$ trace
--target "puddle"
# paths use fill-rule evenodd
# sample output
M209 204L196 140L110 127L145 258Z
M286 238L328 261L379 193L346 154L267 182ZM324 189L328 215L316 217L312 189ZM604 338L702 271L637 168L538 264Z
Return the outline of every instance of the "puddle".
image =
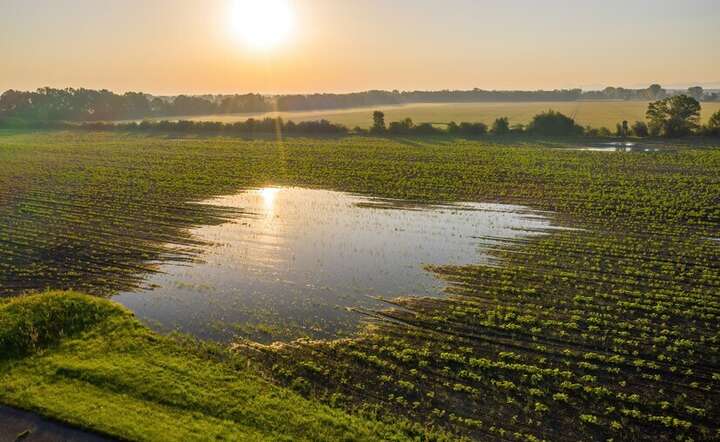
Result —
M111 442L112 440L99 435L70 427L47 419L36 414L0 405L0 441L49 442Z
M632 142L612 142L608 143L596 143L586 147L570 148L567 150L587 151L610 152L658 152L662 150L656 147L652 147Z
M498 238L518 238L540 234L553 226L543 214L520 206L470 203L446 205L425 205L404 201L377 199L339 192L298 188L265 188L249 190L238 195L216 198L205 203L243 209L246 214L232 223L198 228L191 231L196 237L214 243L204 253L200 262L190 265L164 265L162 274L153 275L147 282L148 288L139 292L120 294L114 299L135 311L138 317L163 331L176 329L206 339L225 341L239 335L266 342L305 336L323 338L342 336L353 332L362 315L350 308L372 309L386 306L378 297L386 299L402 296L440 296L444 284L424 269L424 265L492 263L488 250L498 244Z

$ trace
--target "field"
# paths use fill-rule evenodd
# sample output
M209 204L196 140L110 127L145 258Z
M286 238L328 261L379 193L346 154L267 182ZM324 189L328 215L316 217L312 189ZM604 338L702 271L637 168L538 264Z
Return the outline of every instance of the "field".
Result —
M203 439L210 435L264 439L304 435L307 440L442 439L447 435L482 440L712 440L720 437L720 222L720 148L671 147L654 153L595 152L548 148L535 141L466 140L447 138L290 138L281 142L220 137L176 138L108 133L52 132L0 132L0 294L10 298L0 303L0 401L111 435L151 439L155 427L176 440ZM334 341L299 341L269 346L239 339L231 349L149 331L114 304L76 294L47 294L39 297L11 298L25 292L69 289L104 297L138 285L164 261L190 262L204 245L187 233L189 228L231 220L236 211L195 203L247 187L294 185L429 202L460 201L520 203L539 210L554 211L565 229L537 238L509 241L494 251L502 266L437 266L427 269L450 283L444 298L401 298L388 303L389 309L370 312L365 327L353 338ZM387 119L409 116L420 121L491 119L503 113L518 122L549 106L539 102L536 108L520 105L417 106L388 111ZM558 109L601 126L643 115L642 103L570 103ZM366 110L337 114L350 126L368 121ZM122 414L117 403L143 412Z
M446 123L453 121L483 122L489 125L498 117L508 117L511 124L526 124L538 113L552 109L574 117L579 125L586 126L614 128L616 124L626 120L630 122L644 121L648 103L639 101L580 101L575 102L458 103L444 104L413 104L401 106L380 106L368 108L303 112L287 112L256 114L241 114L197 116L181 118L196 121L219 121L226 122L243 121L249 118L279 117L297 122L324 119L352 128L356 127L369 128L372 124L372 112L377 109L385 112L387 121L398 121L408 117L417 123ZM715 112L720 110L720 103L702 103L703 108L702 117L704 122Z

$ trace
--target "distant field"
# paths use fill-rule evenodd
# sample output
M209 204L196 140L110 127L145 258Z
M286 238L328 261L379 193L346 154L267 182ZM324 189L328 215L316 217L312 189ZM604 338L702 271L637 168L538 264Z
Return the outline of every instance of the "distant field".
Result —
M372 124L372 110L381 110L385 112L387 122L410 117L417 123L425 122L440 123L467 121L491 123L495 118L505 116L509 118L512 124L529 122L534 115L545 110L552 109L575 117L578 124L612 128L619 122L626 120L631 122L644 119L648 102L606 101L608 102L539 102L418 104L399 106L378 106L370 108L359 108L340 110L243 114L222 114L181 118L197 121L219 121L226 122L243 121L249 118L259 118L280 116L286 120L301 121L324 119L345 125L351 128L358 126L366 128ZM711 114L720 110L720 103L703 103L703 121L707 121Z

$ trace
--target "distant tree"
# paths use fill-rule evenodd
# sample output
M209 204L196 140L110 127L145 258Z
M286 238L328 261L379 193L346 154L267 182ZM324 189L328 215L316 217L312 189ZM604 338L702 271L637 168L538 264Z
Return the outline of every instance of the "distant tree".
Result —
M704 133L708 135L720 136L720 110L712 115L709 120L705 128Z
M481 122L473 123L465 122L461 122L458 129L459 133L465 136L481 136L487 134L487 125Z
M496 119L492 125L491 132L496 135L503 135L508 134L510 130L509 123L509 119L506 117L502 117Z
M584 134L587 136L594 137L599 136L599 130L596 128L591 127L593 126L587 125L584 129Z
M151 103L149 97L142 93L128 92L123 95L125 102L125 117L130 118L141 118L151 114Z
M453 121L452 121L447 125L447 129L446 129L448 134L457 134L459 131L459 127L457 123Z
M381 134L386 132L385 118L385 114L380 111L375 111L373 114L373 125L370 131L375 134Z
M646 123L641 121L636 121L632 126L631 131L634 136L639 137L646 137L650 134L649 133L648 127Z
M550 136L558 136L582 134L583 130L582 127L578 126L573 119L553 110L551 110L535 115L528 127L528 133Z
M621 122L623 123L618 123L616 126L616 136L621 137L627 137L629 134L629 127L628 122L629 121L625 120Z
M720 128L720 109L719 111L715 112L710 118L708 122L708 126L712 128Z
M653 102L649 104L646 116L649 122L650 134L671 137L689 135L695 130L699 128L700 114L701 107L699 102L695 99L686 95L677 95Z
M598 136L605 137L607 137L612 136L612 132L606 127L600 127L597 131Z
M441 133L441 131L430 123L421 123L413 128L413 133L420 135L433 135Z
M690 97L694 98L699 101L703 98L704 93L704 89L703 88L699 86L694 86L696 87L692 87L688 88L687 93Z
M411 118L407 118L400 121L391 122L388 127L387 132L393 135L406 135L410 134L415 126Z
M657 100L662 98L665 96L666 92L662 87L661 85L657 84L653 84L646 90L647 94L647 98L651 100Z

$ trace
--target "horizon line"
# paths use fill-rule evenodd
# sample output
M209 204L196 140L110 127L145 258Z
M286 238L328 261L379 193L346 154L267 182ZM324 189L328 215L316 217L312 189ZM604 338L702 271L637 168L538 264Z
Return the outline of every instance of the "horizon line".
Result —
M52 89L99 90L106 90L118 94L122 94L130 92L141 93L156 97L174 97L182 95L191 96L220 96L247 95L251 94L265 96L284 96L333 95L339 95L358 94L372 92L397 92L401 93L424 92L467 92L477 90L489 92L545 92L575 90L580 90L584 92L602 91L607 88L620 88L630 90L640 90L648 88L651 84L658 84L666 90L676 91L698 86L708 90L720 90L720 80L716 81L692 83L675 83L667 86L657 82L649 82L646 86L636 85L632 86L612 85L601 86L597 85L588 86L549 88L529 88L499 89L476 87L469 88L411 89L381 89L375 88L360 90L297 92L260 92L256 91L212 92L166 92L162 93L133 89L114 89L102 87L68 86L61 87L55 86L41 86L33 89L11 88L0 89L4 92L12 90L22 92L33 92L46 88Z

